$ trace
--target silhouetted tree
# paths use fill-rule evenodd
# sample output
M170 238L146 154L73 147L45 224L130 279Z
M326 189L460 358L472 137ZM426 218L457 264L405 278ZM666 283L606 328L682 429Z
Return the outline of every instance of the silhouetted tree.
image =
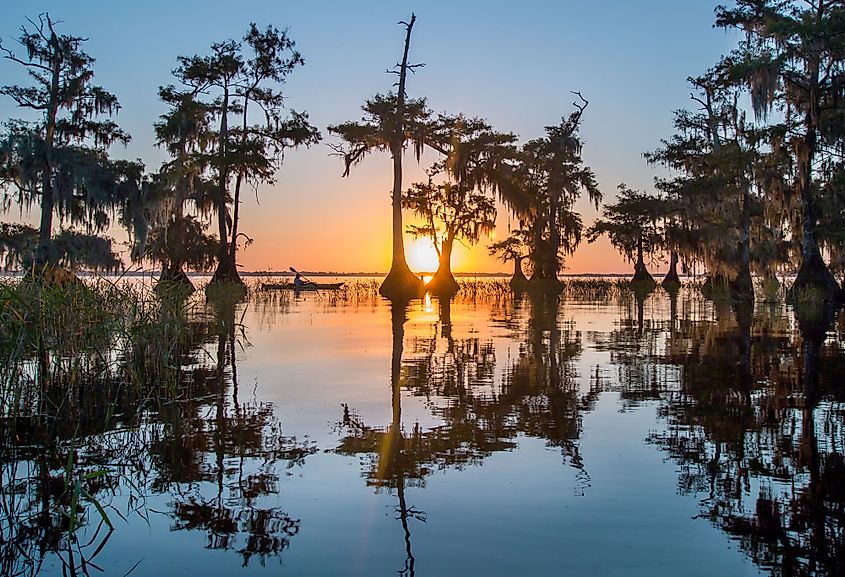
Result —
M213 109L197 99L193 91L180 91L172 86L159 88L159 96L170 108L155 125L158 144L166 149L173 159L163 164L154 180L153 193L158 205L147 245L146 257L161 264L162 269L159 283L184 285L192 290L193 286L183 267L206 270L211 267L219 246L217 240L204 232L204 223L196 216L205 216L214 210L214 183L209 173L210 164L207 152L215 137L209 125ZM192 208L197 215L185 214L186 208Z
M664 218L667 246L684 257L687 262L703 262L711 285L722 281L738 300L753 301L752 271L769 275L776 261L782 257L784 212L788 200L783 193L786 156L782 147L764 145L773 136L769 130L757 128L747 122L737 103L739 92L725 84L724 71L716 69L690 81L696 91L691 98L701 106L698 112L678 111L675 115L676 134L663 142L662 148L645 156L650 162L663 164L677 173L671 178L658 180L657 185L667 196L667 210Z
M236 254L238 237L243 236L238 230L240 191L244 182L271 183L283 159L283 153L288 148L311 144L319 140L319 133L308 121L307 114L292 111L287 115L279 87L293 70L304 62L287 33L270 27L262 32L253 24L241 43L231 40L213 44L209 56L180 57L174 75L197 95L203 94L212 100L206 103L219 122L215 143L211 150L211 162L218 185L214 197L219 236L218 265L211 282L242 282L237 271ZM263 122L250 123L249 105L254 103L263 112ZM230 115L238 115L241 125L229 126ZM232 178L235 179L233 196L228 193Z
M791 293L799 298L841 300L842 292L822 258L817 231L820 190L840 166L845 138L841 120L845 111L845 48L841 34L845 11L842 2L826 0L737 0L735 7L717 7L716 26L744 31L745 36L738 49L726 57L722 63L732 81L749 89L753 108L758 118L764 118L774 109L781 118L775 138L786 143L793 153L794 167L790 174L791 186L801 203L801 264Z
M513 176L512 162L516 154L515 135L496 133L485 121L460 117L453 118L441 117L439 121L451 133L448 157L430 167L428 183L416 183L403 196L403 206L412 209L423 221L423 225L410 226L409 230L413 235L430 237L439 258L438 269L427 287L430 293L449 298L459 290L451 270L451 253L455 241L466 241L473 245L494 228L496 216L495 193L501 189L510 189Z
M517 292L527 288L528 281L522 269L522 261L526 258L529 247L526 239L528 231L524 227L511 232L511 234L504 240L489 245L488 251L491 256L497 256L504 262L513 261L514 265L514 271L509 283L510 287Z
M616 203L603 206L602 216L585 232L589 242L594 242L600 235L607 235L610 243L624 255L628 261L634 263L634 274L631 282L655 284L653 277L647 270L644 260L645 255L653 256L663 247L663 237L659 221L665 209L662 199L642 192L629 189L626 185L620 184Z
M37 206L40 211L38 247L31 259L38 269L57 264L61 257L53 240L53 220L56 213L65 223L84 225L87 234L102 232L111 224L111 217L119 213L121 222L130 225L130 233L137 233L136 239L143 244L145 224L141 216L141 166L136 163L110 161L107 148L116 143L127 143L130 137L112 121L97 119L103 115L113 116L119 109L117 97L92 83L94 59L82 50L83 38L57 34L53 19L46 13L22 27L19 42L26 53L21 57L0 42L0 52L5 60L20 66L28 72L31 85L7 85L0 87L0 93L13 99L19 107L34 112L38 118L33 121L13 120L6 123L0 142L0 185L5 195L4 209L13 202L25 211ZM109 239L92 240L89 245L99 247Z
M363 105L364 117L360 122L348 122L328 127L329 131L339 136L345 143L334 147L335 151L344 158L344 177L349 175L351 167L361 162L366 155L374 151L390 151L393 163L392 213L392 261L390 270L379 289L381 294L389 298L404 299L420 296L423 291L422 281L410 270L405 259L402 214L402 158L406 149L410 144L418 161L426 145L434 145L442 152L446 152L442 146L437 144L432 132L431 113L427 107L425 99L407 99L406 88L407 72L423 64L408 64L408 56L411 34L416 19L413 13L409 22L399 22L406 28L406 34L402 61L393 72L399 76L397 93L377 94Z
M583 114L589 103L579 93L575 93L581 101L574 103L576 110L558 125L546 127L546 136L526 143L522 150L523 163L522 172L524 192L531 201L530 227L532 231L531 252L530 256L533 267L532 284L557 287L559 283L557 278L563 256L572 252L580 242L582 229L581 216L573 211L574 204L585 192L596 207L602 198L594 174L590 168L584 165L581 155L582 143L578 133Z

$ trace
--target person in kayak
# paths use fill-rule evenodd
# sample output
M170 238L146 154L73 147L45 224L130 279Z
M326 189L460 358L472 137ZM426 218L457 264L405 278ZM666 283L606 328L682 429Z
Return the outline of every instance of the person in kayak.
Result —
M305 287L306 283L302 278L300 274L297 272L294 279L295 290L299 290Z

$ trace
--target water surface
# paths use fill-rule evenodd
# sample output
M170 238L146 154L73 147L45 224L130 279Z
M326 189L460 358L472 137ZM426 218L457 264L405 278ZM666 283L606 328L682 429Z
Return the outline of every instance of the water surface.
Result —
M144 413L139 421L118 418L105 430L77 431L74 449L81 469L104 472L96 496L115 528L109 533L90 500L70 557L61 523L38 520L61 470L61 459L27 438L4 452L3 477L4 567L20 574L104 573L108 575L247 574L326 575L699 575L836 574L842 569L845 515L842 324L837 322L815 331L800 326L784 303L759 303L752 315L704 300L698 291L687 287L674 296L661 290L638 296L626 291L544 298L517 297L497 290L480 290L444 304L431 299L397 307L369 293L259 293L231 310L208 308L198 320L196 351L183 366L190 393Z

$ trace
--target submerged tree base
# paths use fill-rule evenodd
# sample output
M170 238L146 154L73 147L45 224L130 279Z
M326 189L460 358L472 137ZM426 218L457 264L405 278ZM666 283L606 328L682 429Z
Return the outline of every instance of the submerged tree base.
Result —
M807 302L842 304L843 300L843 290L830 272L820 255L817 254L803 262L794 283L787 293L787 300L792 303Z
M155 286L154 291L161 297L179 295L189 296L195 292L196 288L184 270L179 269L164 269Z
M530 293L539 295L546 294L552 295L561 293L566 286L557 278L552 278L538 277L537 275L533 275L527 282L527 289Z
M528 288L529 281L523 272L521 265L522 258L518 258L514 260L514 272L508 284L513 291L519 293L526 291Z
M389 273L379 288L379 293L392 301L399 302L420 298L425 295L425 286L422 280L414 274L404 261L398 263L394 262Z
M753 302L755 297L754 292L753 281L750 272L746 270L738 274L736 278L730 283L730 292L732 300L739 302Z
M656 287L656 282L651 274L642 262L639 262L635 267L635 271L633 276L630 281L633 285L633 283L643 284L645 285L650 284Z
M439 269L429 283L425 286L425 290L430 294L443 299L448 299L454 296L460 289L460 287L450 270L445 270Z
M219 300L237 302L241 301L248 295L248 290L245 284L239 278L237 282L224 281L220 280L214 283L213 279L205 288L206 297L210 300L218 301Z
M238 272L235 260L233 256L228 256L221 259L209 284L214 284L219 282L228 283L235 283L245 285Z
M670 270L664 277L661 282L661 287L668 291L678 290L681 286L681 282L678 274L676 270Z
M730 282L725 278L721 276L716 276L708 275L701 286L700 290L703 296L707 299L715 301L726 301L731 300L731 295Z

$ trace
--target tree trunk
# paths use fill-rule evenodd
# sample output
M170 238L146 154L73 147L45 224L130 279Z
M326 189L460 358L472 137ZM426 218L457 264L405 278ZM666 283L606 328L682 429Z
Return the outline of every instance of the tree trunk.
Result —
M642 235L640 235L638 240L637 255L637 260L634 269L634 274L631 280L632 283L640 283L652 285L657 285L653 277L648 271L644 262L644 256Z
M818 144L817 133L819 118L819 62L817 56L808 63L809 73L808 108L804 119L805 135L803 141L803 150L797 154L799 191L802 207L802 261L795 281L789 292L790 301L803 301L842 302L842 291L822 258L816 235L817 217L812 178L812 168Z
M455 295L459 290L459 286L453 275L451 268L451 256L454 240L453 236L450 234L444 241L441 247L439 258L439 266L434 276L425 288L428 292L439 297L448 299Z
M801 185L801 199L803 212L802 219L802 262L794 283L789 292L790 300L828 302L837 303L842 301L842 291L823 259L816 238L816 215L815 200L812 195L805 187Z
M391 153L393 161L394 177L392 195L392 262L390 270L379 289L381 295L393 300L404 300L421 297L424 293L424 283L408 267L404 252L402 212L401 200L402 196L402 157L405 139L404 116L405 90L408 54L411 34L415 19L413 14L408 24L400 73L397 98L397 131L391 143Z
M524 257L518 257L514 259L514 272L512 277L509 282L509 286L516 292L521 292L526 289L529 282L522 269L521 263Z
M669 270L662 281L661 285L664 289L669 290L680 288L680 279L677 270L677 266L679 258L677 252L673 250L670 253L670 259Z
M556 226L554 221L545 222L547 215L543 215L534 226L534 239L532 255L534 266L534 271L528 283L528 288L533 291L543 293L552 293L559 292L563 286L557 277L558 266L557 261L557 251L553 248L552 229ZM548 223L549 237L548 241L542 236Z
M739 257L740 263L740 269L736 277L731 283L732 295L735 300L750 302L754 302L754 294L753 283L750 268L750 220L749 193L745 191L742 198L742 211L740 229Z
M239 218L240 191L245 175L245 171L242 166L238 172L236 179L233 202L233 209L230 252L232 261L236 264L237 243ZM242 152L244 150L247 138L248 119L247 119L250 91L248 90L243 97L244 101L242 114L243 118L241 141Z
M227 166L228 160L227 156L228 124L228 112L229 94L228 87L224 87L219 140L219 152L220 170L217 196L217 202L219 243L218 254L218 265L209 284L221 282L229 282L242 285L244 284L238 273L234 254L230 253L228 237L226 192L229 172Z
M51 50L51 84L45 131L45 145L41 197L41 214L39 232L39 240L34 263L37 270L41 271L45 266L54 262L56 255L52 254L52 227L54 204L52 185L52 152L55 139L56 120L59 104L58 100L59 95L62 54L56 34L52 31L49 43Z
M549 207L549 236L550 248L548 256L547 272L550 279L557 280L559 271L559 266L558 255L560 248L560 232L558 228L558 201L557 186L554 190L550 190Z
M163 267L159 278L155 288L156 293L160 296L169 295L175 293L181 293L189 295L195 291L194 285L184 270L181 262L177 261L172 261Z

